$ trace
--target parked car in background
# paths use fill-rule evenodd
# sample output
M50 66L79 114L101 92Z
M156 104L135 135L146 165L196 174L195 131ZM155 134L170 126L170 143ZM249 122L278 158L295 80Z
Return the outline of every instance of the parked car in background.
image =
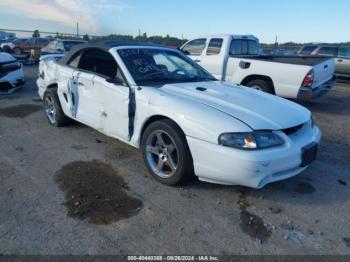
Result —
M335 71L335 75L338 77L343 77L350 78L350 47L345 47L333 45L325 44L309 44L303 46L299 49L298 54L303 55L312 55L327 56L334 57L335 59L335 64L336 66Z
M141 150L146 167L154 178L167 185L176 185L189 179L194 174L204 181L229 185L242 185L259 189L269 183L289 178L303 172L316 157L318 144L321 137L320 129L313 123L310 111L294 102L241 86L218 81L205 70L186 56L180 51L162 46L135 42L105 41L76 46L63 58L57 61L50 55L42 57L39 66L39 77L37 81L39 95L44 101L44 109L49 122L52 126L63 126L73 119Z
M0 52L0 93L10 93L21 87L25 82L24 77L23 68L22 64L17 61L12 55L4 52Z
M50 41L49 39L45 38L30 38L26 40L27 41L16 43L13 47L13 52L15 55L30 54L32 50L36 51L40 51L40 49L48 45Z
M10 33L2 31L0 31L0 43L8 42L12 41L16 38L16 34L14 33Z
M18 38L10 42L5 42L0 45L1 50L8 53L13 53L13 48L17 45L22 45L29 39L27 38Z
M213 35L209 36L202 36L189 41L182 46L181 50L220 80L236 83L282 97L305 100L319 96L328 92L335 83L334 78L334 59L323 57L275 56L259 55L260 45L258 39L251 35Z
M274 55L281 56L292 56L297 54L297 50L290 49L286 49L280 48L281 49L267 48L261 48L259 54L262 55L266 55L270 56Z
M260 48L260 52L258 52L262 55L274 55L274 49L272 48Z
M42 55L53 54L64 54L70 51L71 48L76 45L86 43L86 41L78 40L62 40L56 39L58 40L54 40L51 42L46 46L40 50L40 54Z

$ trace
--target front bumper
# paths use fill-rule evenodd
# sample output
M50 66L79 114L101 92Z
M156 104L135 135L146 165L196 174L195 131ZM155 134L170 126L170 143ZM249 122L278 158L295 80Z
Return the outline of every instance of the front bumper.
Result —
M294 135L288 136L281 131L277 131L287 142L282 146L268 149L252 151L248 151L231 148L213 144L191 137L186 137L193 157L195 173L200 180L213 183L229 185L241 185L253 188L261 188L270 183L292 177L304 171L307 167L302 167L302 148L312 143L319 143L321 136L321 130L317 127L311 127L311 123L306 123L303 128Z
M336 83L336 79L332 79L328 81L319 86L314 88L306 87L301 87L299 90L297 98L299 100L308 100L316 98L325 95L323 94L327 94Z
M22 65L20 68L14 71L8 72L3 76L0 79L0 93L8 93L6 94L12 93L23 86L25 83L23 67Z

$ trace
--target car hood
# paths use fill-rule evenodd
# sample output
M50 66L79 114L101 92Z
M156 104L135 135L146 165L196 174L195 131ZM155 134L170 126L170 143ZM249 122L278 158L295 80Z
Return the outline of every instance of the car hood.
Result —
M15 61L17 60L11 55L5 52L0 52L0 63Z
M160 89L162 92L174 95L181 96L185 99L200 103L229 115L245 123L255 130L278 130L293 127L307 122L311 116L310 112L305 108L295 103L288 100L242 86L226 84L227 83L212 81L214 82L180 83L163 85Z

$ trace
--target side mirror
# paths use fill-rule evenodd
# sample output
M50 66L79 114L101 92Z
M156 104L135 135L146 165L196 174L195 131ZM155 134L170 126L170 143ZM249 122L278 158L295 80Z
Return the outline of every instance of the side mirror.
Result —
M125 84L123 80L116 78L109 78L105 80L109 83L111 83L117 85L122 85L124 86Z

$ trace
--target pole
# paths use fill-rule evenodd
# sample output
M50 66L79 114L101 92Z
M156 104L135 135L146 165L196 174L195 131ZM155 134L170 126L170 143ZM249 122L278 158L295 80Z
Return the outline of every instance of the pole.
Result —
M77 38L79 38L79 23L77 21Z
M275 49L279 48L278 47L278 37L276 34L275 43Z

